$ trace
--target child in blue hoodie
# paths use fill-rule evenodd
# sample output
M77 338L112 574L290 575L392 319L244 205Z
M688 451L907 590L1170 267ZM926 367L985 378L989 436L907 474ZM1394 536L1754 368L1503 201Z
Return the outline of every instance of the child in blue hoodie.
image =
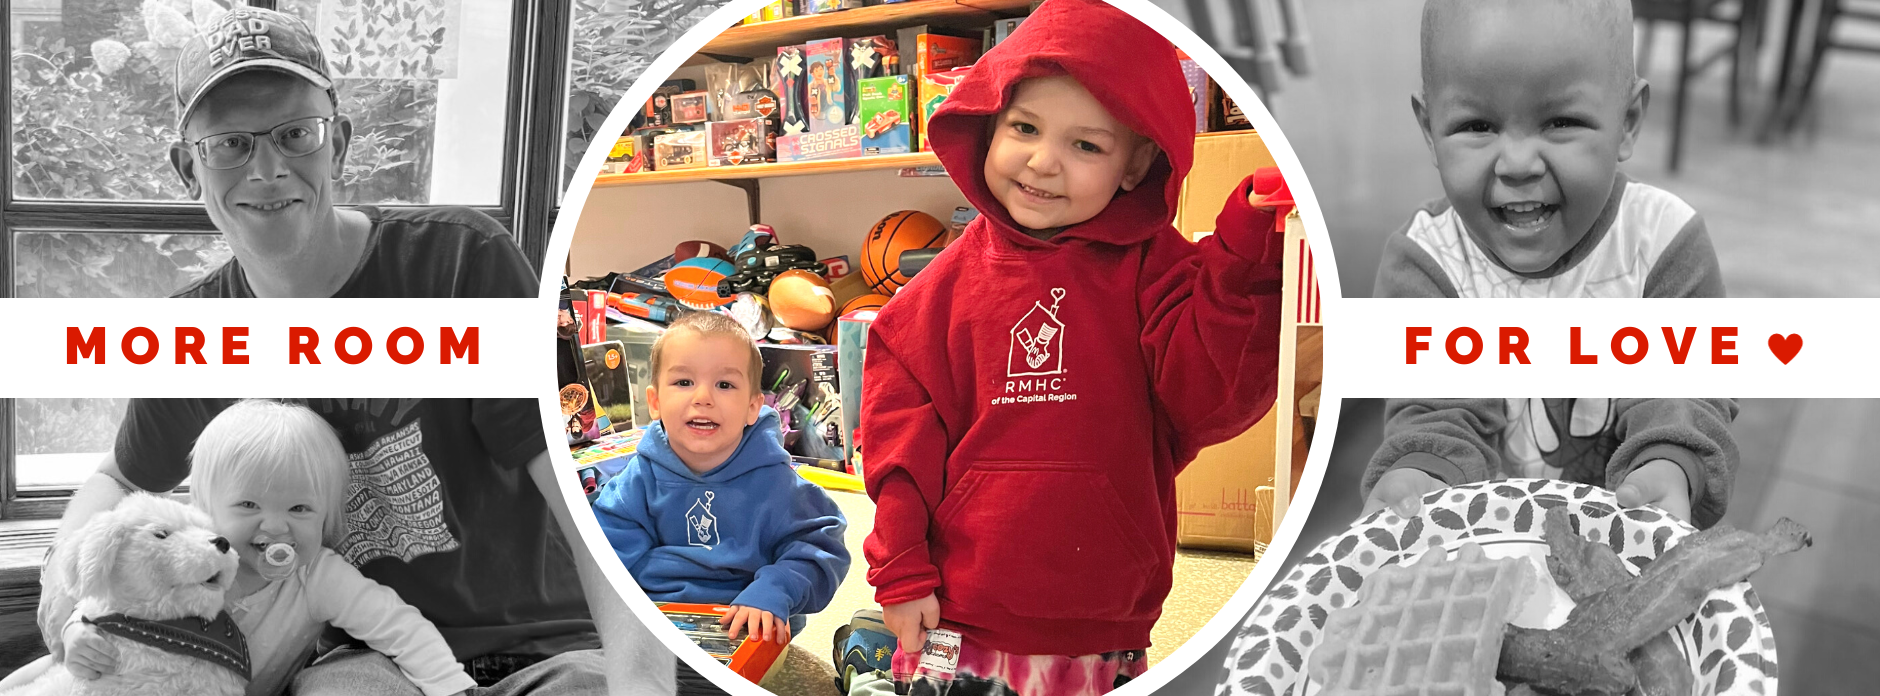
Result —
M823 489L797 476L782 445L778 415L765 404L757 384L763 366L760 353L744 328L726 315L701 311L675 321L653 347L650 367L656 383L648 389L648 404L659 421L648 429L628 466L605 486L593 505L601 528L633 577L653 601L732 605L723 621L732 640L745 633L781 644L802 628L806 615L825 608L847 572L851 560L843 539L847 521Z

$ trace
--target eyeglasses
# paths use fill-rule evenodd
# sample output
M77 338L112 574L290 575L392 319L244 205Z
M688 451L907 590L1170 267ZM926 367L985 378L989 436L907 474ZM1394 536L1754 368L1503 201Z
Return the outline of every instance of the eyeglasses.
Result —
M303 157L319 150L326 144L330 122L334 119L327 117L309 117L286 122L264 132L231 132L212 135L187 143L193 145L198 157L211 170L226 170L240 167L249 162L254 151L257 136L268 136L282 155L289 158Z

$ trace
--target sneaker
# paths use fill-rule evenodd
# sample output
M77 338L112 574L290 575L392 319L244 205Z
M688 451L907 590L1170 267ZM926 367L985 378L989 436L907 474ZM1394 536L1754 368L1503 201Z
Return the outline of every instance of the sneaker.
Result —
M889 673L897 641L884 623L881 611L864 609L854 613L850 624L839 627L835 632L833 661L837 675L835 679L837 688L841 694L848 694L854 678L858 675L872 672Z

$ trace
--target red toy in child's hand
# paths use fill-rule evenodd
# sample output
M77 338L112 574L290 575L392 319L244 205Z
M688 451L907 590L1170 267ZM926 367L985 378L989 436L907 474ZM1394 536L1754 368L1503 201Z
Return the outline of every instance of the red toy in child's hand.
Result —
M1294 200L1288 186L1277 167L1265 167L1257 170L1253 175L1252 195L1257 199L1250 201L1254 207L1265 208L1274 208L1276 217L1282 219L1294 209Z

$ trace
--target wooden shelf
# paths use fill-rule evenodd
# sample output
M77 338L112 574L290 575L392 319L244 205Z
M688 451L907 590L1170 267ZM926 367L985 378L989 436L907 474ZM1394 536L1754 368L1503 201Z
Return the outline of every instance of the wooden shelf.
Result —
M939 159L931 152L914 153L855 158L715 167L621 174L606 174L596 177L594 188L694 181L754 179L928 166L939 166Z
M709 55L754 58L774 57L777 47L804 43L812 40L841 37L857 37L891 32L898 28L928 23L969 27L991 24L996 18L1023 15L1030 7L1030 0L910 0L906 2L873 6L823 14L805 15L755 24L733 26L708 43L687 65L710 60Z

